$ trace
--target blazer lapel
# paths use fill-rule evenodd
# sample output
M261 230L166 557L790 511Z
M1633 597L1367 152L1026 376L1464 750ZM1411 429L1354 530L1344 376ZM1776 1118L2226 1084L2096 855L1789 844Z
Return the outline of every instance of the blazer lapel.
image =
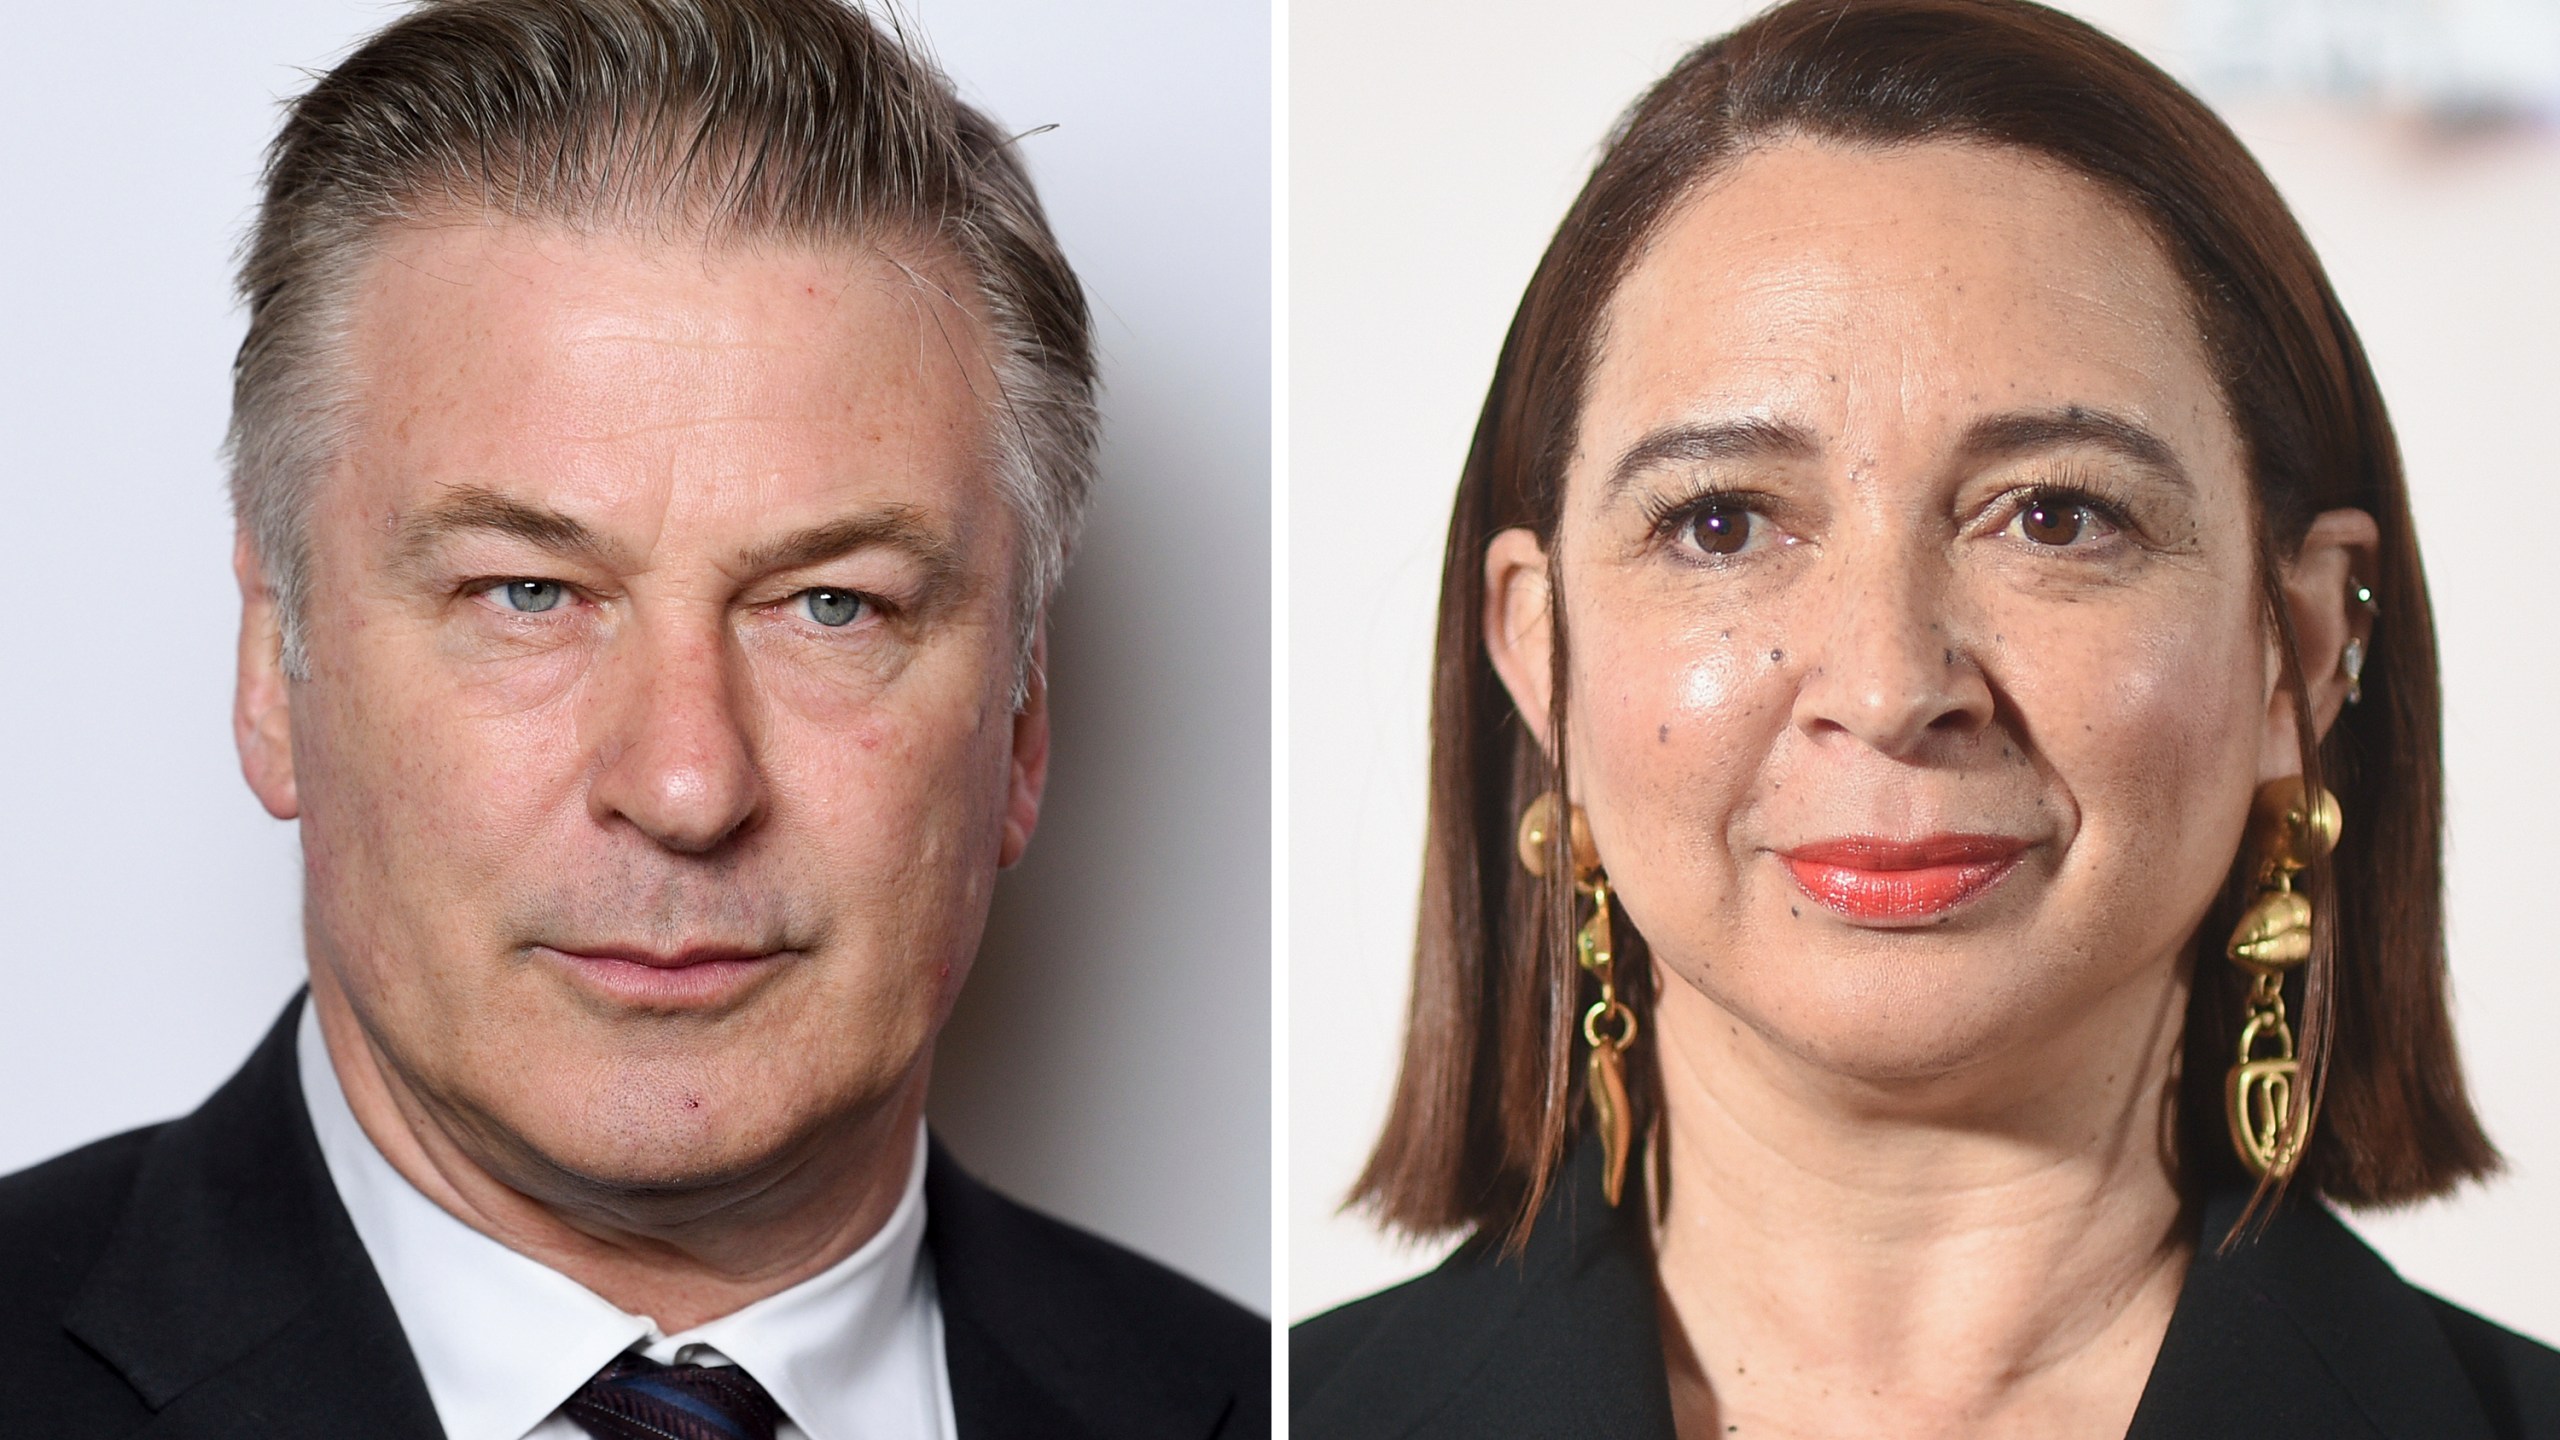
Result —
M2246 1193L2224 1191L2205 1206L2193 1263L2126 1440L2349 1440L2492 1440L2493 1431L2461 1362L2423 1295L2402 1282L2384 1261L2317 1203L2285 1207L2263 1233L2221 1253L2221 1244L2246 1203Z
M117 1369L158 1416L141 1434L155 1440L333 1440L356 1433L385 1440L440 1440L442 1433L395 1314L333 1188L307 1119L293 1053L298 997L241 1070L195 1113L154 1135L115 1235L64 1319L67 1328Z

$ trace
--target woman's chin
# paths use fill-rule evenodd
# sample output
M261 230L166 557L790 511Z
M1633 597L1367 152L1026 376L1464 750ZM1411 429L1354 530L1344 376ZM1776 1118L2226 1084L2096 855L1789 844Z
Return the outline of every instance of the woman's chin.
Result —
M1689 1052L1756 1052L1777 1067L1897 1090L1990 1078L2008 1057L2029 1066L2068 1020L2058 1012L2057 993L2072 988L2053 975L2022 971L2015 952L1999 957L1941 953L1920 964L1907 956L1881 957L1852 946L1846 954L1802 958L1781 974L1742 974L1729 964L1665 986L1656 1027L1667 1043Z

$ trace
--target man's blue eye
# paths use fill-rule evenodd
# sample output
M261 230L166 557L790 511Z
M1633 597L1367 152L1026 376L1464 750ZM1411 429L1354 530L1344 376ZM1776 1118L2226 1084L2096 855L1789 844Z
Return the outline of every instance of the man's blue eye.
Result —
M809 616L819 624L831 627L841 627L859 618L865 606L863 598L854 592L832 589L813 589L803 592L804 605Z
M541 613L556 608L566 596L565 587L560 582L527 579L510 581L499 588L499 594L507 607L519 613Z

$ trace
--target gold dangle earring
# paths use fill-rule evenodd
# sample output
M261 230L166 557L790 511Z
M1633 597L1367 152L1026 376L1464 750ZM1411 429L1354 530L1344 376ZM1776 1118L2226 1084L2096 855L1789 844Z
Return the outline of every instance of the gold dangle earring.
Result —
M2335 846L2342 822L2336 797L2294 775L2259 787L2250 822L2260 891L2235 928L2226 950L2231 961L2253 977L2235 1062L2226 1080L2227 1118L2237 1154L2253 1176L2284 1178L2300 1160L2309 1125L2308 1095L2298 1096L2300 1069L2283 996L2284 976L2309 958L2312 938L2312 910L2308 898L2293 888L2294 877Z
M1636 1014L1616 995L1610 888L1580 806L1567 806L1554 791L1542 793L1524 811L1516 837L1520 864L1534 876L1545 878L1560 817L1567 828L1566 842L1575 890L1593 901L1593 911L1580 927L1576 939L1577 962L1598 982L1599 996L1583 1015L1582 1033L1590 1048L1586 1078L1594 1125L1604 1147L1604 1194L1613 1207L1620 1201L1632 1138L1632 1119L1624 1072L1624 1053L1638 1037Z

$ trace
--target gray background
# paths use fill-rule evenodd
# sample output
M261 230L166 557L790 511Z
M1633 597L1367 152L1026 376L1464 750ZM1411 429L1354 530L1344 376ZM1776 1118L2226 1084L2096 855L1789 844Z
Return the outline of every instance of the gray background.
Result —
M946 1037L933 1105L935 1124L961 1157L999 1186L1160 1257L1250 1305L1270 1309L1270 16L1257 0L915 0L907 9L963 89L1015 129L1056 123L1025 150L1097 310L1106 377L1105 486L1055 621L1051 665L1056 748L1048 806L1028 860L1001 883L986 953ZM109 1132L188 1111L243 1058L300 979L295 832L265 817L238 777L227 722L236 606L217 450L227 411L227 366L241 329L227 274L279 102L399 7L342 0L84 0L74 6L3 0L0 20L0 507L0 996L0 1173Z
M1529 275L1617 113L1691 46L1746 19L1755 0L1625 0L1563 12L1535 0L1294 0L1290 13L1288 732L1288 1305L1300 1317L1424 1268L1437 1251L1393 1246L1339 1206L1384 1116L1401 1034L1420 857L1432 608L1451 496L1501 338ZM2506 1178L2405 1214L2351 1218L2411 1279L2547 1340L2560 1339L2560 1117L2560 966L2546 902L2559 853L2560 752L2550 739L2560 668L2550 617L2560 493L2548 434L2560 372L2560 5L2551 0L2063 0L2207 91L2296 208L2369 348L2403 441L2441 634L2449 795L2451 948L2458 1019L2475 1100L2512 1165Z

